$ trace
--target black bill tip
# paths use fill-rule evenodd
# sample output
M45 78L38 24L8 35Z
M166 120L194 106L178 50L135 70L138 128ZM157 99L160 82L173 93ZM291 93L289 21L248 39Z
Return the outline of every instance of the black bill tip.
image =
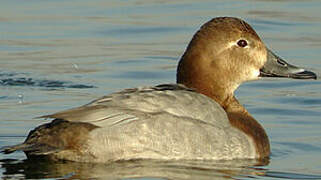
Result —
M317 76L314 72L308 71L305 70L305 71L293 74L290 74L290 78L297 79L315 79L316 81L317 77Z
M260 70L260 75L258 76L263 77L276 77L285 78L302 79L312 79L316 80L317 79L317 75L313 72L304 70L296 73L292 73L284 74L278 73L272 72L274 73L268 72L266 72L262 70Z

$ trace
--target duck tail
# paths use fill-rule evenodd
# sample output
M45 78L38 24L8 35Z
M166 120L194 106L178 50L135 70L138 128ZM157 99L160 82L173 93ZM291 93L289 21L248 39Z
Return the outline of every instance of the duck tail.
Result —
M21 143L23 144L19 144L11 146L7 146L3 147L0 149L0 153L7 154L14 153L12 152L19 151L23 151L28 155L46 155L54 153L60 151L60 149L55 147L49 146L45 144L35 144Z
M12 146L5 146L0 149L0 153L8 154L12 153L16 151L20 151L18 150L24 151L26 149L30 149L28 147L30 146L28 145L23 143L21 144L14 145Z
M60 119L56 119L51 122L41 125L29 132L29 135L23 143L11 146L7 146L0 149L0 153L8 154L12 153L16 151L24 151L28 157L31 156L37 156L48 155L60 152L66 150L77 150L82 144L86 140L87 136L86 136L89 132L98 127L89 123L77 122L71 122L64 120Z

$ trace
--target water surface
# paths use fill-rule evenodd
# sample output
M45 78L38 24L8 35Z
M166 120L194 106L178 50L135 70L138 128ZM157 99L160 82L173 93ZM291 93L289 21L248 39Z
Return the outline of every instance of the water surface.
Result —
M242 18L251 24L268 46L285 59L293 64L308 67L320 75L321 69L320 53L321 47L321 2L317 0L302 1L260 0L251 0L239 2L228 0L174 1L165 0L151 1L142 0L130 1L87 1L83 0L73 1L45 1L35 0L25 1L14 0L1 2L0 15L0 146L10 145L22 142L30 130L36 126L49 121L33 118L46 114L81 105L101 96L120 89L146 85L175 82L176 65L189 40L200 25L217 16L234 16ZM145 179L151 180L168 179L321 179L321 81L306 81L282 79L267 79L259 81L246 83L239 88L236 94L239 99L266 130L270 138L272 149L271 159L266 162L236 161L224 162L169 162L147 161L120 162L104 165L63 162L30 161L20 152L9 155L0 155L0 178L27 178L31 179L60 178Z

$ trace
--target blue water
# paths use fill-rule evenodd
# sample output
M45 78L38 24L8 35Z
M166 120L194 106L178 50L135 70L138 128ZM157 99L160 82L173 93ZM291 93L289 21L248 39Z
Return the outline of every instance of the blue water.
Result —
M252 25L269 48L273 49L277 54L293 64L306 67L320 75L321 69L320 52L321 46L321 2L317 0L303 1L287 1L251 0L239 2L231 0L171 1L164 0L156 1L137 0L133 1L87 1L83 0L59 1L34 0L26 1L13 0L1 2L0 11L0 147L22 142L30 130L48 120L34 118L87 103L96 98L121 89L139 86L175 82L176 65L187 44L200 25L217 16L236 16L244 19ZM272 153L269 161L261 163L247 161L217 162L162 162L146 161L120 162L109 164L86 164L67 162L30 161L20 152L8 155L0 154L0 178L34 179L61 178L142 179L146 180L173 179L321 179L321 81L306 81L283 79L266 79L264 80L245 83L236 92L238 99L265 128L271 141Z

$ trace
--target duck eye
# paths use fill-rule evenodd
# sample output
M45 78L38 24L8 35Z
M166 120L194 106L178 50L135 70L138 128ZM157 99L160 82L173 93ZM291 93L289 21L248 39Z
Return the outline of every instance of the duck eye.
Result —
M248 44L246 40L241 39L241 41L240 39L237 43L238 46L243 47L243 48L247 46Z

